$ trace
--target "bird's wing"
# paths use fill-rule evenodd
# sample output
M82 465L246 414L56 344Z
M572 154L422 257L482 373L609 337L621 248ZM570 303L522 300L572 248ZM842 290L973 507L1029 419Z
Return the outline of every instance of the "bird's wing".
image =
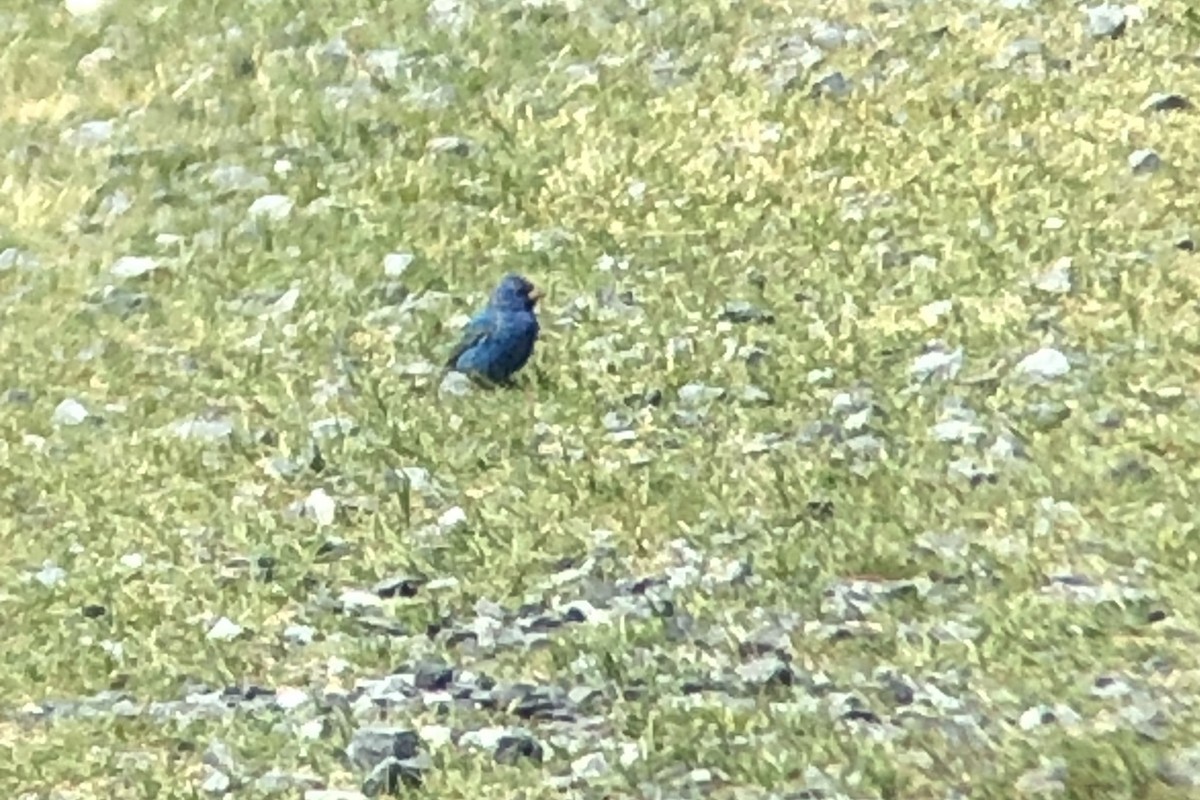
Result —
M467 350L479 344L496 331L498 322L494 313L489 309L481 312L471 319L465 328L462 337L451 353L446 362L446 367L454 368L459 357Z

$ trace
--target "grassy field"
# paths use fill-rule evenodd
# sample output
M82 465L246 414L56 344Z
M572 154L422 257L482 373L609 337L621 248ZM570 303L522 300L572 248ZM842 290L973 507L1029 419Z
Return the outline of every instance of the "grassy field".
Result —
M713 798L1190 797L1200 792L1196 487L1200 478L1198 286L1200 115L1170 93L1200 101L1200 17L1185 0L1146 0L1120 31L1060 0L962 2L697 0L430 3L401 0L116 3L78 18L54 3L10 0L0 18L0 444L0 786L10 798L349 796L378 788L345 752L361 728L384 721L420 734L420 795L435 798ZM462 392L439 371L460 325L507 270L521 271L545 291L540 348L515 389ZM570 693L575 711L552 719L469 698L522 686ZM364 709L362 686L431 663L452 668L453 703L436 680ZM226 690L222 716L174 705L201 689ZM495 737L520 729L526 758L506 757Z

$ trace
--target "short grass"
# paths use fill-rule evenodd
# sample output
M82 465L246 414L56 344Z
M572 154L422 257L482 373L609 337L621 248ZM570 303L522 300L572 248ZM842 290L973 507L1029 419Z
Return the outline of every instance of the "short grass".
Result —
M787 689L749 704L681 708L653 697L613 703L607 714L641 758L595 783L596 796L641 796L680 769L712 769L711 797L799 788L820 770L852 797L1010 797L1019 778L1053 758L1066 765L1061 791L1072 797L1186 797L1157 776L1159 760L1200 735L1195 699L1197 414L1197 257L1175 243L1200 231L1200 115L1142 111L1152 91L1200 94L1200 30L1185 0L1144 1L1147 18L1116 41L1087 38L1074 3L897 3L704 0L478 5L461 31L439 24L419 1L123 3L81 21L45 1L11 0L0 14L0 245L35 254L39 264L0 271L0 390L14 390L0 416L0 631L6 648L0 691L7 707L119 687L142 699L178 697L185 682L324 685L331 655L349 662L348 677L379 674L410 657L403 644L358 633L295 650L279 634L292 621L344 632L345 622L312 600L402 572L458 578L458 586L391 610L414 631L485 599L518 605L562 559L584 555L602 529L631 573L660 570L678 538L705 554L749 559L759 580L680 598L698 622L729 633L714 657L735 661L738 636L769 611L820 620L826 589L852 577L957 580L939 603L909 597L872 611L876 635L833 640L795 634L796 663L848 689L884 668L938 682L990 721L986 743L918 725L889 741L790 703ZM0 724L0 783L12 796L191 797L205 740L224 738L252 768L310 771L334 786L356 786L338 758L349 729L301 742L264 718L171 727L134 719ZM437 379L405 368L445 353L461 315L507 270L521 270L547 291L537 362L514 390L439 397ZM650 622L568 630L537 654L507 654L479 666L499 676L553 682L582 657L609 664L603 681L687 674L697 659ZM540 778L564 765L505 767L465 754L440 760L423 792L429 797L550 797ZM808 30L807 15L863 31L783 92L769 87L783 36ZM866 457L835 437L759 451L754 442L838 417L836 396L868 391L875 406L866 428L883 446ZM1113 718L1121 702L1092 695L1096 677L1119 674L1171 707L1162 737L1144 737ZM1010 460L929 434L949 397L975 409L989 436L1009 430L1027 457ZM273 478L263 460L306 453L314 421L353 419L352 432L320 441L326 469ZM1146 590L1146 599L1070 603L1042 590L1054 573ZM966 353L958 379L916 386L908 368L932 338ZM1071 374L1041 387L1018 378L1015 364L1044 345L1073 358ZM1020 711L1040 703L1067 703L1085 719L1083 732L1015 726ZM205 414L233 420L231 439L208 443L169 434L171 423ZM695 381L730 390L696 419L680 419L677 389ZM319 487L344 503L331 527L287 510ZM247 224L250 203L269 192L295 202L288 219ZM163 267L140 279L112 280L106 270L124 255L157 256ZM1071 258L1071 291L1047 295L1030 282L1060 258ZM109 143L80 147L64 133L91 119L115 122ZM210 174L237 164L267 179L246 191L213 186ZM773 323L741 324L716 319L730 299L771 311ZM847 97L811 97L807 86L833 68L854 81ZM922 548L923 537L952 532L970 544L958 561ZM997 481L973 486L948 467L963 456L995 468ZM426 468L442 489L419 492L387 478L399 467ZM52 412L74 397L103 421L58 427ZM978 628L977 639L938 643L928 629L950 618ZM454 504L468 522L431 544L421 532ZM614 442L602 423L611 410L634 414L635 440ZM204 631L220 615L248 628L236 642L207 642ZM1134 177L1126 157L1145 146L1163 157L1158 173ZM1010 42L1033 35L1044 53L997 67ZM275 557L273 581L229 567L231 558ZM376 49L398 48L409 59L391 77L371 68ZM381 264L390 251L412 252L413 264L391 287ZM638 311L606 309L596 296L607 288L631 292ZM293 287L300 295L290 312L256 313L259 307ZM68 574L52 588L28 577L49 561ZM335 535L351 552L331 561L317 553ZM466 153L430 148L443 136L463 137ZM747 384L766 391L770 404L738 401ZM325 53L340 34L345 56ZM634 401L657 389L661 405Z

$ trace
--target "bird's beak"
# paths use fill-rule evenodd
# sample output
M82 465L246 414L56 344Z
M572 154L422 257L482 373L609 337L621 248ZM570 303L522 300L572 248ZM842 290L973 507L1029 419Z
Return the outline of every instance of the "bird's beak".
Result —
M535 304L545 295L539 288L535 287L531 289L528 295L531 302Z

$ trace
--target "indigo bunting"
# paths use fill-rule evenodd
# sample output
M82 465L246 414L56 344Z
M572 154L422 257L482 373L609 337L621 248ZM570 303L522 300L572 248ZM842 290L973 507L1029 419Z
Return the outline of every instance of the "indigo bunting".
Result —
M450 355L446 366L468 375L483 378L493 383L504 383L526 364L532 354L539 331L539 325L533 309L541 294L528 280L519 275L510 273L504 277L491 295L488 305L474 317L466 327L462 339Z

